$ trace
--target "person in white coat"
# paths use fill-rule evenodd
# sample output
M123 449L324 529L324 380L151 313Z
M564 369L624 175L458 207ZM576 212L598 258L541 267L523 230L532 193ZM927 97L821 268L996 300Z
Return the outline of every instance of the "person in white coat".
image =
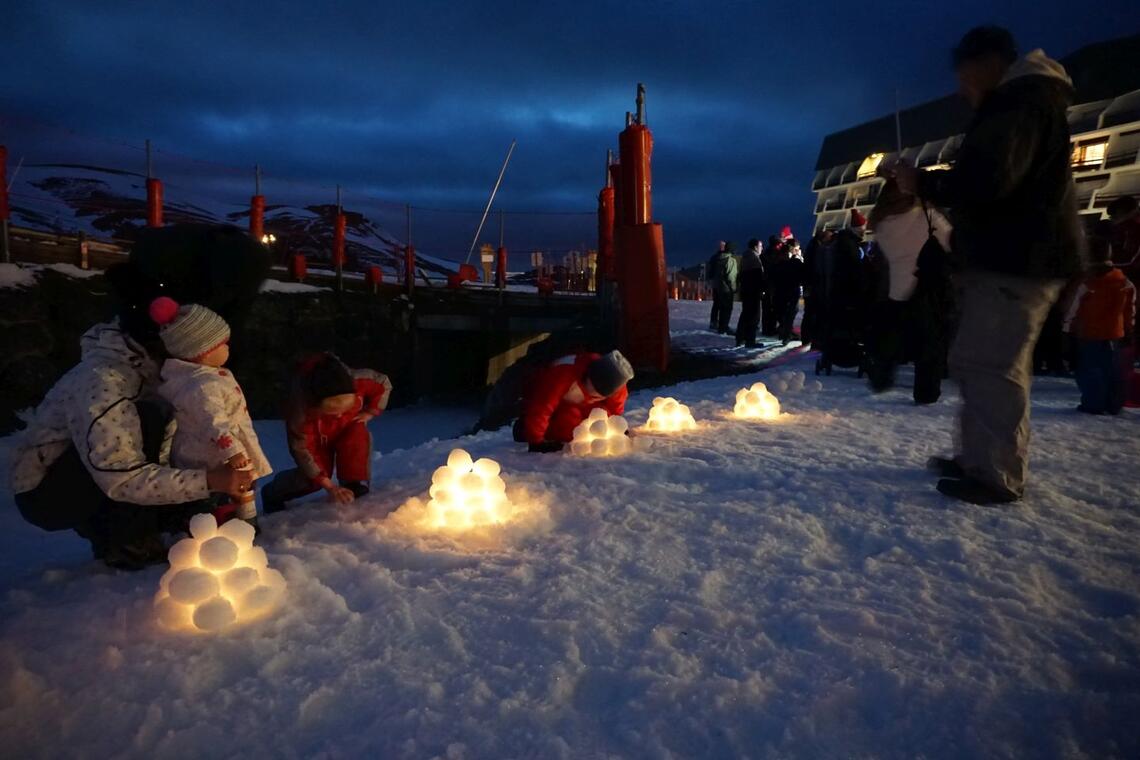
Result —
M160 327L160 337L170 357L163 363L158 393L173 406L176 427L171 446L171 463L176 467L187 469L208 469L224 465L236 470L249 470L255 479L271 474L272 469L262 450L249 415L245 397L233 374L224 368L229 356L230 329L225 320L206 307L194 304L181 306L168 297L160 297L151 304L149 311L152 318ZM235 510L237 518L256 523L256 507L251 497L238 500L226 514Z
M11 462L11 485L17 507L28 522L48 531L74 530L91 543L94 556L111 567L134 570L166 560L162 533L185 530L190 515L211 510L213 498L222 493L238 499L252 483L252 474L225 466L187 469L174 467L169 462L173 431L168 404L155 394L164 349L146 307L159 295L168 294L188 302L203 303L225 316L230 325L240 324L269 268L268 252L241 229L214 225L174 225L141 232L128 261L106 271L118 305L115 319L93 326L81 339L81 360L55 383L27 421L27 427L15 437Z
M879 393L893 386L896 364L911 358L915 363L914 400L917 405L933 403L939 400L949 344L950 304L946 303L949 286L947 253L950 249L951 225L939 210L924 205L915 195L902 193L894 181L888 179L871 213L869 222L877 245L887 263L888 281L886 301L877 305L868 376L873 390ZM924 286L919 290L921 276Z

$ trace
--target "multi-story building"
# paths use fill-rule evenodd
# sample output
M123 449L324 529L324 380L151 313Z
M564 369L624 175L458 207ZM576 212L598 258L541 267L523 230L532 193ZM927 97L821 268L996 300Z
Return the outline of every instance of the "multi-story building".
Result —
M1062 61L1074 82L1078 102L1068 112L1073 148L1072 161L1081 215L1089 222L1103 217L1108 203L1124 195L1140 196L1140 35L1084 47ZM884 181L875 175L880 164L894 162L900 155L896 147L901 133L903 159L925 170L952 165L971 114L965 102L955 94L899 112L897 123L894 114L827 136L822 144L812 188L816 195L815 230L844 227L849 221L851 208L869 214Z

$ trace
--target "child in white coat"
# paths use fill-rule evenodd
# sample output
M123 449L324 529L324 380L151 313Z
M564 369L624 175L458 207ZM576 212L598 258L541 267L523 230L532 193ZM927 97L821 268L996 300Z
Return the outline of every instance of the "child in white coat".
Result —
M244 395L232 374L224 366L229 357L230 328L222 317L202 305L180 306L170 298L160 297L150 305L150 316L160 327L160 336L170 357L163 363L158 393L174 407L176 429L171 446L171 463L180 468L208 469L224 464L236 469L251 469L256 480L273 472L261 448L250 418ZM254 523L256 519L256 507L252 495L235 505L237 517ZM230 510L222 507L217 516L224 518Z

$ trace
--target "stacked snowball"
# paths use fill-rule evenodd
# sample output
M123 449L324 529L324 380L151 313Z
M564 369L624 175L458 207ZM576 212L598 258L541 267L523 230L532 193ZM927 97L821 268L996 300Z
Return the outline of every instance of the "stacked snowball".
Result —
M275 608L283 596L286 584L284 577L277 571L268 567L268 559L263 549L253 546L254 528L243 520L232 520L219 527L211 514L199 514L190 520L191 536L176 543L169 552L170 569L161 577L159 590L154 602L160 624L170 630L215 632L263 616Z
M780 411L780 404L778 399L771 393L763 382L757 382L748 388L742 388L737 392L734 410L734 415L739 418L752 419L775 419L779 417Z
M506 485L500 474L500 465L492 459L484 458L474 461L468 452L456 448L450 454L446 465L438 468L433 473L427 512L428 525L438 528L468 528L504 522L511 516L512 506L506 492Z
M657 397L653 401L653 405L650 410L646 426L647 430L668 432L681 431L696 429L697 425L688 406L680 403L674 398Z
M629 427L624 417L617 415L609 417L604 409L594 408L588 418L574 429L571 451L576 456L619 456L628 453L632 444L626 433Z
M770 384L773 391L778 394L788 392L797 393L803 391L819 392L823 389L822 383L818 380L807 382L805 374L801 371L787 370L770 375Z

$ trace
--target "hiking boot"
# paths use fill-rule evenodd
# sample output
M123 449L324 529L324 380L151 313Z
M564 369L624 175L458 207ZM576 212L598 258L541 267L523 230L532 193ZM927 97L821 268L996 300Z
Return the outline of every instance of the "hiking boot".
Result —
M961 479L940 479L937 485L937 490L946 496L973 504L985 506L1010 503L1018 501L1020 497L998 489L973 478L966 477Z
M927 461L927 469L937 473L941 478L960 479L967 477L965 471L956 459L950 459L936 456L932 456Z

